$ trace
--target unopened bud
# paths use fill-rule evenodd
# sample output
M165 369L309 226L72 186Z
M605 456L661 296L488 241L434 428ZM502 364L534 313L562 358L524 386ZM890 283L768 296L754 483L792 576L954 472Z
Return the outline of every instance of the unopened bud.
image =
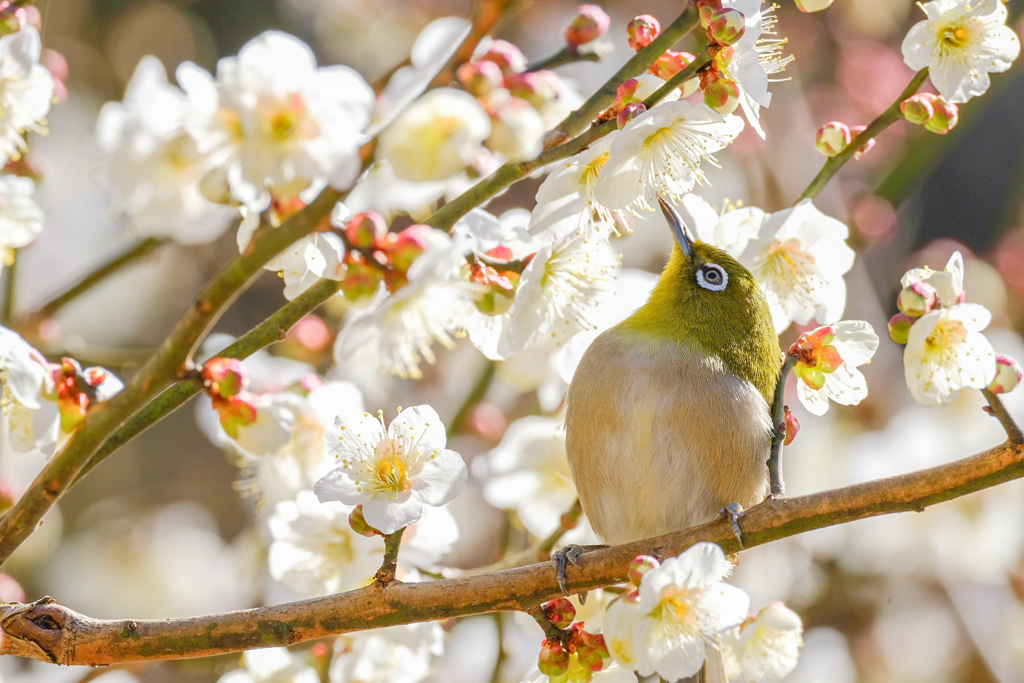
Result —
M707 28L708 39L722 46L729 46L738 42L745 32L745 16L737 10L725 8L720 10L710 17Z
M994 394L1001 394L1010 392L1017 388L1024 378L1024 374L1021 367L1016 360L1008 356L1000 355L996 357L997 370L995 378L987 388Z
M568 45L573 48L589 43L606 34L610 26L610 17L601 7L591 4L585 4L578 7L577 14L566 28L564 32L564 36Z
M889 336L892 341L896 343L905 345L908 341L909 331L916 318L901 312L891 317L887 326Z
M408 277L404 272L392 269L389 269L384 272L384 282L388 292L393 293L405 287L408 283Z
M875 146L876 142L875 138L871 138L857 149L854 154L854 159L858 160ZM859 126L855 126L850 128L851 135L855 138L868 128L864 124Z
M795 0L795 4L800 11L805 13L816 12L827 8L832 4L833 0Z
M796 437L800 428L799 420L790 411L786 405L784 411L785 437L783 444L785 446L790 445Z
M378 240L377 248L384 252L393 268L404 273L420 255L427 249L434 228L426 225L416 224L410 226L398 233L388 233Z
M946 134L955 127L958 121L958 108L956 104L946 101L944 98L938 97L933 104L934 112L932 116L925 124L925 128L929 131L938 134Z
M837 121L833 121L823 125L817 132L815 140L815 148L824 155L828 157L833 157L839 154L848 146L852 139L850 128L843 123Z
M691 64L695 57L691 53L668 50L660 56L648 70L652 74L664 80L668 80ZM699 85L697 77L687 80L680 88L681 97L687 97L693 93Z
M897 306L901 312L909 316L917 318L922 316L934 308L938 299L938 294L934 287L922 281L915 281L901 291L897 299Z
M20 7L14 6L7 2L3 2L3 9L0 9L0 35L6 35L16 33L27 25L27 15L24 9Z
M617 128L622 129L633 119L642 113L646 111L646 106L641 102L633 102L623 106L616 116Z
M636 557L630 564L627 573L628 580L635 586L639 586L643 575L650 570L660 568L660 562L655 557L651 556L642 555Z
M701 26L706 29L709 25L712 18L717 12L723 8L721 0L697 0L697 6L699 13L699 17Z
M203 365L201 374L205 382L210 395L222 398L228 398L238 394L247 389L249 381L249 373L243 362L237 359L216 357L206 361Z
M661 28L657 19L649 15L639 15L630 21L626 27L629 46L635 50L639 50L650 44L661 33Z
M558 94L557 84L557 77L550 71L542 70L540 71L511 74L504 79L504 85L512 96L525 100L538 109L551 100L556 98Z
M486 288L477 300L475 306L482 312L489 315L499 315L510 309L514 300L515 288L512 282L494 268L485 264L474 263L470 265L469 281L481 285Z
M383 276L380 269L366 262L360 254L350 252L345 255L345 273L341 280L340 286L345 299L355 306L360 307L369 305L376 295Z
M704 102L708 107L721 114L730 114L738 107L740 94L738 83L722 76L717 70L708 70L701 75L701 84Z
M345 229L345 237L353 247L368 249L374 247L379 239L387 235L387 225L382 216L374 211L355 214L348 222Z
M542 644L538 660L538 668L542 674L553 677L566 675L569 665L570 654L562 644L558 640L545 639Z
M581 630L576 633L575 647L579 665L593 673L601 671L611 664L611 657L602 634L594 634Z
M575 608L569 599L562 597L551 601L543 605L543 611L546 618L553 624L559 628L564 629L568 628L572 623L576 614Z
M232 438L237 438L239 434L239 428L253 424L258 416L258 410L255 404L255 396L246 390L229 398L213 398L213 406L217 410L221 424L227 434Z
M499 245L487 251L486 255L491 258L503 261L508 261L512 260L513 254L512 250L506 246Z
M934 114L934 109L930 98L925 97L920 94L915 94L902 102L900 108L906 120L913 124L922 125L926 123Z
M491 42L486 53L481 57L481 61L491 61L498 65L504 75L523 71L527 64L526 59L521 50L516 45L504 40L496 39Z
M371 537L383 535L380 531L368 524L365 519L362 505L357 505L350 514L348 519L350 527L356 533L366 537Z
M478 98L483 97L502 85L503 75L500 67L494 61L479 61L464 63L457 71L458 80L469 93Z

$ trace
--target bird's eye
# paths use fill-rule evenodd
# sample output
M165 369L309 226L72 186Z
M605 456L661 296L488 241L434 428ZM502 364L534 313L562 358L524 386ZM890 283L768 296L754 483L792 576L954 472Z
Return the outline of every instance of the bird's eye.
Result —
M723 267L714 263L706 263L697 270L696 277L698 284L704 288L713 291L721 291L725 289L728 283L728 275Z

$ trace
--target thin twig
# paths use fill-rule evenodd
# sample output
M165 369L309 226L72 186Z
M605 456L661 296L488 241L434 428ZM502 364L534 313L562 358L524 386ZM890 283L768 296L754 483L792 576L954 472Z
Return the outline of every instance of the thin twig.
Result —
M782 449L786 434L784 397L786 381L789 373L797 362L797 356L787 355L785 361L782 366L775 390L771 414L773 427L773 435L770 456L767 462L767 466L769 474L771 496L785 496L785 487L782 474Z
M1006 432L1009 439L1012 444L1019 445L1024 444L1024 434L1013 418L1007 410L998 395L987 389L983 389L982 392L988 404L988 412L998 419Z
M146 239L119 254L90 273L66 290L39 307L30 317L40 319L50 317L63 307L100 282L129 265L149 255L157 247L164 242L154 239Z
M592 51L580 52L566 44L557 52L547 57L536 61L530 64L525 72L534 72L553 69L565 65L577 62L586 61L600 61L602 57L599 53Z
M381 566L376 573L375 580L378 584L385 585L391 584L395 579L398 555L402 538L405 527L385 536L385 547L383 560Z
M15 305L16 293L17 267L17 256L15 251L14 256L11 262L6 268L4 275L4 283L3 306L0 312L0 324L7 326L13 318Z
M893 123L903 118L900 105L904 100L916 93L928 76L929 70L925 68L918 72L907 87L889 107L877 117L837 155L828 159L823 166L821 170L801 195L797 201L816 197L838 170L862 147Z
M14 654L67 665L104 665L118 662L194 658L258 648L290 645L358 630L509 610L528 611L562 594L549 562L494 573L419 583L375 584L347 593L281 605L181 619L157 620L96 620L47 600L27 605L8 603L0 605L0 627L4 632L0 654ZM889 513L914 511L1024 476L1024 447L1005 443L986 452L937 467L801 497L770 499L744 512L744 546L751 547L816 529ZM639 554L674 556L701 540L717 543L729 554L740 550L728 519L720 519L698 527L654 538L588 553L583 567L574 571L567 584L573 594L627 581L628 564Z

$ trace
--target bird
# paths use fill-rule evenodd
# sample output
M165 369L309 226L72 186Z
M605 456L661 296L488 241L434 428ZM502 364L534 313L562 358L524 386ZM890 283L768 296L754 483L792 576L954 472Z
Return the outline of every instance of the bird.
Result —
M753 274L724 250L693 238L676 211L660 196L659 202L675 238L671 254L648 301L625 320L600 334L584 353L566 393L565 442L569 466L583 510L595 533L607 544L616 545L673 532L716 519L730 506L749 507L764 500L769 490L766 464L776 429L771 420L771 406L781 367L781 350L767 302ZM580 551L570 547L568 561L576 565ZM564 579L565 560L560 560L559 579Z

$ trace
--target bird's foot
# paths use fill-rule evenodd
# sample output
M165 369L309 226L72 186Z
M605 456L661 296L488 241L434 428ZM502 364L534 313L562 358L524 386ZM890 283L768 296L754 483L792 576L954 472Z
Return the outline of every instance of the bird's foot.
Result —
M720 509L720 516L728 519L730 523L733 534L737 540L741 549L743 549L742 530L739 523L740 518L746 515L740 503L734 502Z
M582 568L582 556L588 551L608 547L603 545L592 545L584 546L576 544L571 544L551 553L551 561L555 565L557 578L559 586L563 593L569 595L566 584L566 569L569 564L577 568ZM586 596L586 592L580 595L580 602L585 604Z

